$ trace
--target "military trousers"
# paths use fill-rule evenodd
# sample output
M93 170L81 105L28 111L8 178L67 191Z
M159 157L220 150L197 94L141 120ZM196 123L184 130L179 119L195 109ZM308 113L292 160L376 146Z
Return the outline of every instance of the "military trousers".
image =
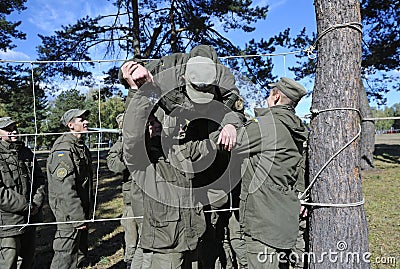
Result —
M88 250L88 229L84 229L80 230L76 229L66 230L61 230L57 229L53 243L54 255L51 265L50 269L73 269L82 267L82 264L85 260L87 256Z
M303 269L305 266L305 260L306 242L305 240L307 228L307 220L305 219L300 219L299 224L299 231L298 236L296 240L296 244L294 248L292 248L292 252L290 256L290 262L292 263L292 267L295 269Z
M142 268L143 260L143 250L140 245L140 238L142 230L142 223L140 222L137 223L138 236L138 240L136 250L133 257L131 264L131 268L134 269L140 269Z
M290 250L277 249L267 245L260 241L255 239L250 236L246 234L245 236L246 244L247 255L248 269L289 269L289 262L288 258L290 253Z
M122 219L121 221L121 225L122 225L124 229L125 251L124 257L124 261L128 263L132 261L134 257L137 248L139 236L138 229L138 225L135 219L133 218L129 218L131 219ZM131 204L124 204L123 213L122 217L124 218L133 217L135 217L134 216Z
M240 224L237 217L236 218L235 212L232 212L232 214L229 220L229 239L236 258L237 263L239 264L241 268L247 268L247 263L246 244L244 234L241 228L240 229Z
M5 237L0 238L0 268L3 269L34 269L34 256L36 236L36 231L35 227L28 227L24 229L24 233L20 235Z

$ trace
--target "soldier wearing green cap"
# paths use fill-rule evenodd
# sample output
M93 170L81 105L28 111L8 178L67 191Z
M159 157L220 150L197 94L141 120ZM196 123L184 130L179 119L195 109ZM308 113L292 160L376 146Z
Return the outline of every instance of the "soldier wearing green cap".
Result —
M90 217L93 201L93 182L92 161L89 149L84 142L85 133L87 132L89 123L87 119L90 113L88 110L70 109L61 117L61 123L70 131L62 135L56 140L50 152L47 162L47 172L49 196L49 205L58 223L53 243L54 255L50 268L80 268L87 255L88 249L88 230L87 221Z
M19 139L16 122L9 117L1 117L0 122L0 224L0 242L0 247L1 251L0 260L0 268L17 268L17 263L19 268L34 268L34 257L36 237L36 231L35 226L29 226L29 223L39 222L43 220L41 210L44 199L44 176L32 151L23 144Z
M303 146L307 136L307 131L301 120L295 114L294 108L306 93L305 88L294 80L287 78L281 78L279 82L271 85L272 89L267 99L268 107L255 109L256 118L249 121L242 127L238 129L237 145L232 151L230 162L233 167L241 167L242 180L240 194L239 214L241 230L245 240L247 255L247 268L266 268L270 269L288 268L289 264L288 256L291 250L295 246L298 233L300 202L298 198L298 192L304 190L304 167ZM210 140L192 141L190 145L186 144L181 150L197 152L202 148L216 148L218 133L210 134ZM246 261L241 261L242 266Z
M249 268L288 268L288 257L278 256L284 254L289 255L291 248L295 245L298 233L300 202L297 196L299 186L304 184L304 176L303 145L307 138L307 131L303 123L295 114L294 108L306 93L305 87L290 78L281 78L277 83L269 84L272 88L267 99L268 108L255 110L256 118L245 127L245 132L250 145L254 145L252 149L260 152L256 154L252 153L245 161L246 166L243 171L240 207L240 222L245 235ZM257 139L260 143L254 143Z
M138 268L142 261L143 252L138 242L140 237L142 223L141 219L135 219L133 218L129 219L129 217L135 217L143 216L143 199L141 191L135 182L132 181L132 177L123 160L123 151L122 130L124 113L120 113L116 118L120 134L117 141L111 148L107 157L107 167L113 172L122 176L122 184L123 200L124 204L122 217L128 219L122 219L121 223L124 228L125 249L124 260L126 262L127 268Z
M134 164L137 157L144 158L139 152L134 150L135 146L139 143L137 133L138 124L135 116L139 113L140 102L146 100L148 108L148 116L150 112L154 113L162 125L164 143L156 146L160 150L148 151L152 161L156 160L159 164L164 163L162 157L166 163L159 166L171 171L164 173L165 181L177 180L174 174L178 173L185 176L186 180L178 184L190 184L203 204L210 207L210 199L212 209L222 206L227 200L227 194L229 183L221 184L225 189L211 190L210 186L224 173L226 168L215 163L204 171L192 173L180 171L178 166L169 168L169 160L162 155L173 151L167 144L179 141L184 143L188 141L207 138L211 132L219 130L219 144L230 151L236 142L236 127L241 126L244 118L243 113L243 101L236 86L234 77L228 68L219 63L215 50L209 46L200 45L192 49L191 53L176 53L151 62L143 66L137 61L129 61L123 64L119 74L120 80L129 90L126 106L126 114L131 119L124 124L124 153L130 172L137 170ZM196 245L200 247L194 256L198 255L202 266L206 268L214 265L216 257L221 253L216 247L220 247L222 251L222 236L215 236L218 214L209 212L207 218L207 236L203 236L198 245L193 243L199 237L199 233L187 234L190 230L187 226L189 222L185 219L186 214L175 213L171 215L171 223L178 222L174 229L167 232L167 228L172 226L159 227L158 222L150 220L154 218L159 219L159 210L154 210L146 215L146 209L158 208L160 205L145 207L142 240L142 247L153 253L158 252L167 253L172 251L182 253L188 251L195 251ZM146 246L147 228L156 230L157 239L164 244ZM165 243L169 242L172 238L177 238L177 245L165 247ZM182 244L189 235L191 244ZM150 226L145 226L148 215ZM217 238L221 239L216 246ZM167 199L175 199L175 196Z

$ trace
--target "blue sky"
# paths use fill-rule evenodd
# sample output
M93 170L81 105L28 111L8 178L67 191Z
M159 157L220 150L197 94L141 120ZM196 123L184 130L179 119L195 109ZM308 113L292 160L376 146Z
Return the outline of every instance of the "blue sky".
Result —
M40 40L37 34L48 35L53 34L55 30L61 29L61 25L74 24L76 20L85 16L94 16L100 14L108 14L114 8L109 1L105 0L88 1L86 0L59 0L55 1L47 0L27 0L26 5L27 9L19 14L12 15L9 19L14 20L21 20L22 24L20 30L27 33L27 40L15 42L18 47L13 50L6 53L0 52L0 59L21 60L34 60L36 57L36 46L40 44ZM228 37L239 45L243 45L247 41L253 38L257 40L263 38L267 39L271 36L287 28L291 28L291 33L296 34L306 26L308 33L316 31L316 26L313 0L254 0L253 5L263 5L268 4L270 7L266 20L260 22L256 24L256 31L251 33L235 32L229 33ZM274 75L279 76L286 76L294 78L292 73L287 68L295 63L294 56L290 56L284 57L281 56L273 58L275 66ZM302 100L297 109L298 114L303 115L308 114L312 98L307 98ZM389 106L400 101L400 97L398 92L388 94L388 104ZM302 81L307 90L311 92L313 85L309 81ZM289 52L287 51L277 51L280 52Z

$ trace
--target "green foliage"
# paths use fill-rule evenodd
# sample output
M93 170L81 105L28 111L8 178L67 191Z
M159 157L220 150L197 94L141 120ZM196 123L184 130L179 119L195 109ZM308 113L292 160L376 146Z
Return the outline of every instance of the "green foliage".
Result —
M42 132L51 133L59 133L67 131L66 127L61 125L60 119L67 110L75 108L80 109L85 109L85 105L86 97L77 90L75 89L72 89L63 91L59 94L55 100L51 101L48 109L49 113L46 115L45 124L43 124ZM57 135L46 136L46 140L43 144L50 147L60 134L55 134Z
M103 100L99 100L92 97L96 95L97 90L94 89L90 90L88 94L84 94L76 89L69 89L61 92L52 102L43 127L41 132L54 133L58 134L51 136L50 135L44 143L47 146L51 146L55 140L59 135L59 133L67 131L66 127L61 125L60 120L63 115L67 110L75 108L80 109L86 109L90 111L89 122L89 126L95 128L103 128L116 129L117 125L115 120L116 116L124 111L124 100L117 96ZM112 135L105 133L102 139L109 139ZM100 112L101 122L99 119L99 108ZM92 142L97 142L97 139L92 140ZM94 138L97 135L90 135Z
M163 56L168 53L185 51L188 47L192 47L198 44L209 44L214 45L221 50L236 50L235 46L215 30L215 21L219 21L226 33L234 28L249 32L255 30L250 25L266 17L267 7L251 7L253 1L234 1L230 0L214 1L166 1L128 1L114 0L116 8L114 13L91 18L87 17L80 19L73 25L64 26L52 36L40 36L42 40L42 45L38 47L39 59L56 60L90 60L90 49L102 43L105 47L105 55L113 57L122 51L133 56L135 43L140 45L140 52L135 56L147 58ZM63 70L61 65L54 70L71 76L74 70L69 65L65 65ZM131 3L138 6L138 10L133 10ZM136 19L140 20L140 25L133 25ZM77 77L85 74L77 73ZM138 12L138 18L133 16Z
M47 103L44 91L42 87L39 87L39 83L35 83L33 92L32 77L30 70L23 65L4 64L0 66L0 101L2 102L1 113L4 116L10 116L19 123L19 132L27 134L31 134L35 133L35 117L34 110L36 113L36 120L39 127L42 119L43 119ZM37 76L34 69L34 76L36 82L37 80Z
M21 133L32 134L36 132L36 123L39 130L42 122L41 121L44 117L47 101L45 100L44 91L37 86L35 86L35 101L34 99L31 85L27 84L25 87L17 88L12 91L9 97L10 103L5 103L4 108L5 112L15 120L18 122L18 126ZM36 113L36 118L33 112L34 110ZM17 102L19 106L14 106Z
M361 0L362 13L363 29L366 33L365 34L368 38L365 39L364 53L363 56L363 65L367 67L373 67L374 69L387 71L398 68L400 63L400 13L400 2L395 0L388 1L378 0Z
M99 51L104 51L104 58L120 58L121 53L125 58L137 57L142 58L158 58L174 52L186 52L198 44L205 44L213 46L220 56L244 54L269 53L276 51L274 46L287 40L288 31L280 35L268 40L252 41L242 49L235 45L223 35L232 30L241 30L245 32L251 32L255 29L253 25L260 19L265 19L269 6L255 6L251 0L241 1L232 0L210 1L179 0L175 1L138 1L114 0L115 11L92 18L88 17L79 19L75 24L64 26L52 36L40 36L42 43L38 48L39 60L91 60L92 52L95 47ZM245 60L245 68L239 60L229 60L227 64L246 75L259 85L256 89L250 90L249 94L253 97L263 98L267 93L263 90L259 90L275 79L271 74L272 62L270 58L253 58ZM72 79L88 77L92 74L88 71L89 64L59 63L49 65L42 65L43 73L48 80L52 80L57 76L65 76ZM108 87L108 92L115 94L116 90L114 85L118 84L117 73L118 69L112 68L107 72L104 80ZM221 34L220 26L223 30Z
M1 1L0 4L0 50L5 51L8 49L12 49L16 46L12 44L13 39L25 39L25 34L19 31L18 31L17 27L22 23L20 21L16 22L7 21L6 16L16 11L19 12L26 8L24 5L27 0L8 0L6 1Z
M116 120L117 115L124 113L124 102L121 98L116 96L109 99L105 102L101 103L101 113L102 127L105 128L113 129L117 129L118 127Z
M400 2L396 0L390 0L386 1L380 0L361 0L361 10L363 30L363 44L362 67L363 78L367 94L369 99L374 99L381 105L386 103L385 94L392 89L396 90L400 90L399 75L395 72L391 72L399 69L400 65ZM299 57L298 66L289 69L295 72L296 76L300 78L309 77L313 77L316 69L316 59L310 59L304 60ZM290 41L289 47L303 49L313 44L316 39L315 33L312 37L307 36L304 31ZM305 51L298 56L306 55Z
M400 115L400 103L397 103L390 107L385 106L383 109L380 109L375 107L371 108L372 113L373 117L381 118L386 117L399 117ZM396 129L400 129L400 120L380 120L375 122L375 126L376 130L380 131L385 130L390 130L392 127Z

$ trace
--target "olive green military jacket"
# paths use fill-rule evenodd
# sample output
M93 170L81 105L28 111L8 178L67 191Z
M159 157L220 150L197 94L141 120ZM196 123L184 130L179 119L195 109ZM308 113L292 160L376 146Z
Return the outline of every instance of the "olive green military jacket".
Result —
M256 118L248 122L242 127L237 130L237 144L230 154L222 154L227 151L219 150L215 155L220 158L228 158L232 167L241 167L242 180L241 187L239 216L243 231L248 235L270 246L280 249L289 249L294 246L297 237L300 205L298 197L298 184L304 184L304 166L303 145L307 137L306 129L291 107L279 105L268 109L256 109ZM179 146L179 155L190 160L192 152L201 152L198 154L210 154L215 150L219 149L215 144L218 138L218 132L213 132L208 139L199 140L187 142L184 146ZM206 148L210 150L200 150Z
M225 66L220 64L216 51L211 47L207 45L199 45L194 48L188 53L175 53L171 55L165 56L160 59L152 61L145 65L153 76L154 84L148 83L142 86L142 90L151 93L153 98L157 99L158 106L160 106L167 115L179 115L196 110L186 93L184 76L187 61L192 57L199 56L208 57L216 63L216 79L217 77L216 86L213 90L214 96L214 100L222 106L218 110L224 115L223 119L218 122L222 127L229 123L237 127L242 126L243 104L243 100L238 89L235 84L235 78L231 71ZM119 74L119 81L127 88L130 87L122 76L122 72L120 69ZM127 102L129 104L129 99L133 92L129 90Z
M268 109L261 109L256 111L256 118L248 123L239 133L238 146L235 150L238 155L246 155L242 165L242 185L240 197L240 223L245 233L258 240L272 247L282 249L289 249L295 245L298 229L298 223L300 204L297 194L296 186L297 180L303 180L304 173L303 144L307 137L306 128L295 114L293 109L287 106L275 106Z
M83 225L85 220L89 219L89 216L93 202L93 182L92 161L89 149L84 143L83 139L79 139L71 133L66 133L58 138L55 142L47 160L47 169L49 200L49 204L57 222L66 222L71 221L74 223L66 224L58 224L59 229L70 229L74 227L78 227Z
M117 174L122 174L122 178L123 184L122 183L123 200L125 205L132 206L134 216L143 216L143 198L141 189L137 186L136 182L132 180L132 176L125 164L123 160L123 149L122 134L113 146L111 147L107 156L107 165L109 169L113 172Z
M163 253L182 252L195 249L199 238L205 232L205 221L201 205L195 203L189 173L193 170L178 161L172 164L170 159L174 157L173 146L166 143L160 137L150 139L146 129L148 119L152 106L148 98L142 90L138 90L131 97L126 110L123 132L125 162L135 181L143 191L144 214L141 239L141 248Z
M9 143L0 140L0 225L19 225L27 223L29 206L30 201L40 208L42 207L45 198L44 185L44 176L34 155L31 150L26 147L21 142ZM6 237L21 234L25 231L21 229L21 225L14 227L4 227L0 228L0 237ZM30 217L29 222L41 221L40 217L40 212L34 216ZM31 184L32 186L32 194L31 191Z
M107 165L110 171L111 171L117 174L122 174L123 176L123 182L129 182L133 179L132 178L123 160L123 153L122 134L115 143L110 149L107 156Z

